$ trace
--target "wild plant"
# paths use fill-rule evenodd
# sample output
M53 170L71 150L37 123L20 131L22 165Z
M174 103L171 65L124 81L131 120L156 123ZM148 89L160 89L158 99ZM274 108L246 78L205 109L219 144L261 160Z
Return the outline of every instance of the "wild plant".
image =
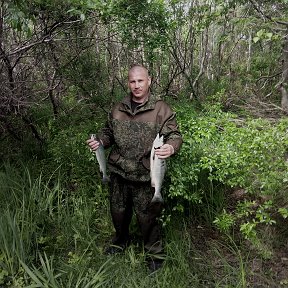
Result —
M284 218L287 213L287 203L285 195L287 188L287 170L286 152L288 147L287 126L287 119L281 119L277 122L270 122L260 119L240 119L231 113L223 112L217 108L208 109L199 114L187 110L182 107L178 114L180 128L183 134L184 142L179 154L171 161L168 171L170 179L168 197L172 199L170 203L176 203L173 210L183 211L192 205L194 211L201 212L209 223L213 222L217 227L226 232L236 225L243 234L243 236L256 244L257 227L263 225L274 225L276 220L273 215L281 213ZM226 207L227 200L233 196L228 194L238 189L245 191L244 199L240 200L236 209L232 210ZM252 201L252 211L248 206L244 207L245 201ZM240 206L246 211L240 212Z

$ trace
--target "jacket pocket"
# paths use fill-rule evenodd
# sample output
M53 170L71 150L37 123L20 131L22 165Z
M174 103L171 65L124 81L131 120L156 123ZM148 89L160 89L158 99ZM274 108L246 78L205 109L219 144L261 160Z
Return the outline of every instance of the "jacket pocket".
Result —
M109 154L108 162L113 165L114 163L115 165L118 161L120 157L120 155L118 151L111 151L110 156Z
M148 156L144 156L142 159L142 164L146 170L150 171L150 152Z

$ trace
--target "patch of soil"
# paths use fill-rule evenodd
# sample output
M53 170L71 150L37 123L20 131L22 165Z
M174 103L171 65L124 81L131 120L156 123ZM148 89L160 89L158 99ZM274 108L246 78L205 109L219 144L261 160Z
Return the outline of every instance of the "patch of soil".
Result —
M272 247L272 254L270 258L266 259L246 240L232 240L222 235L215 229L194 223L189 227L192 242L194 249L194 253L198 253L197 257L199 268L203 270L203 283L207 283L205 287L213 287L213 283L220 283L223 279L227 278L226 283L224 280L223 287L233 287L242 271L246 282L246 287L260 288L271 288L288 287L288 237L281 237L278 231L275 235L274 243L280 240L283 242L277 244L277 247ZM243 263L243 272L241 269L241 260ZM207 279L211 275L213 275L213 279ZM286 222L286 227L288 226Z

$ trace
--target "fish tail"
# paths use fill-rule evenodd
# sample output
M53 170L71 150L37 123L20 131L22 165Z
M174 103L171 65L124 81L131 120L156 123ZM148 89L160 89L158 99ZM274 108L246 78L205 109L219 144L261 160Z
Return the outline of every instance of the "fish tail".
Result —
M102 183L106 184L106 183L110 182L110 178L107 176L103 176L102 181Z
M160 195L155 194L157 195L154 195L151 201L153 203L158 202L163 203L164 201L160 193Z

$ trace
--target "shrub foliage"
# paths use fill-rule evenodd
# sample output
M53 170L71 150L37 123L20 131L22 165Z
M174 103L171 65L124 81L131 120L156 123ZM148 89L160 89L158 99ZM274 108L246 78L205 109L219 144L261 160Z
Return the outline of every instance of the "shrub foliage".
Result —
M275 223L272 215L279 212L285 217L287 210L285 203L285 191L287 191L287 164L286 155L288 146L287 129L287 119L285 118L273 123L263 119L239 119L232 113L223 112L215 106L205 109L200 114L182 106L178 111L178 122L183 135L184 142L181 151L170 163L169 176L171 182L169 188L169 198L173 198L174 209L183 211L185 204L204 207L204 213L211 213L210 221L214 219L214 224L225 233L236 223L240 224L240 229L246 238L255 239L255 229L260 223L271 224ZM227 212L223 199L229 198L233 192L240 189L245 192L243 199L239 199L237 209ZM219 189L224 196L215 201ZM213 214L208 204L214 202Z

